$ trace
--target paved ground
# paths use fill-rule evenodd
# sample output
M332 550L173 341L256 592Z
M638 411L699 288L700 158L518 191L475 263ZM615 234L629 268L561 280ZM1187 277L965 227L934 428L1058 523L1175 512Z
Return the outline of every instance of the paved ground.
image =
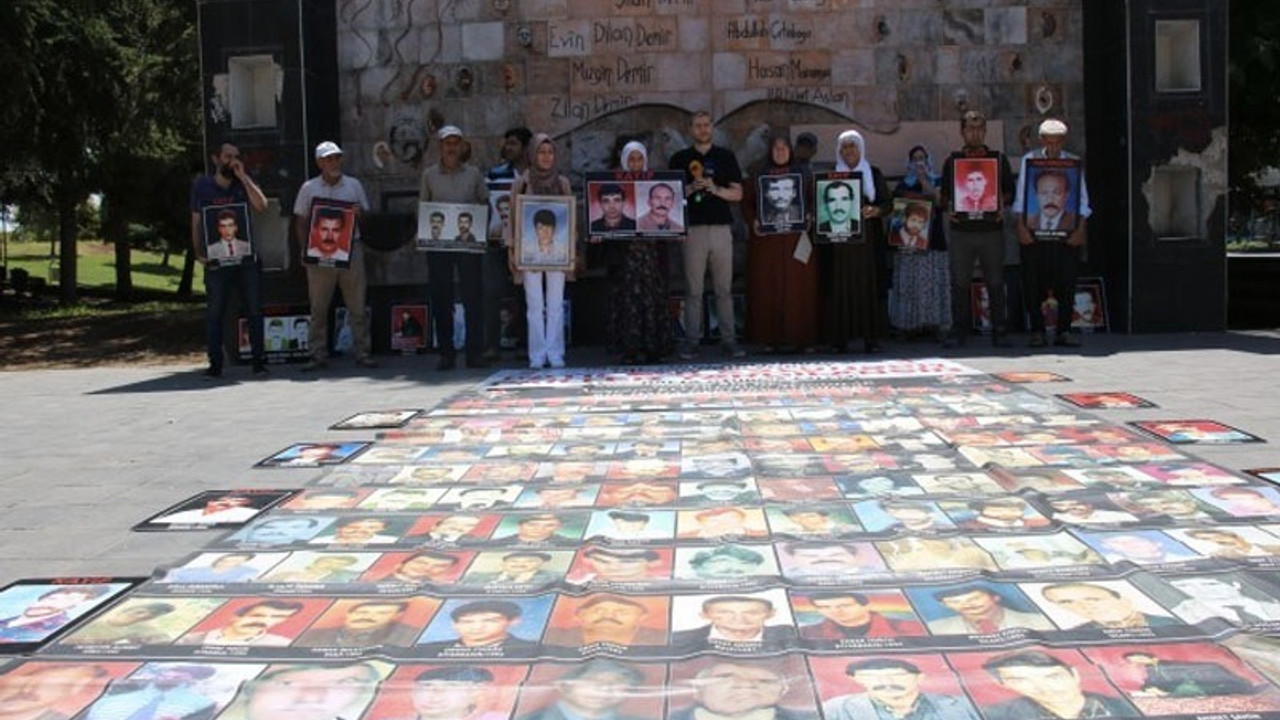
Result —
M317 378L288 366L276 368L268 380L250 380L245 368L232 369L221 383L205 383L196 367L124 368L0 373L0 581L0 586L16 578L62 575L142 575L207 543L210 533L132 534L131 525L203 489L243 487L298 487L320 473L304 469L254 469L252 463L294 442L362 436L326 430L330 424L362 410L430 406L486 377L487 371L433 372L434 357L386 358L382 369L358 372L339 363ZM1280 464L1280 332L1143 336L1101 335L1087 338L1084 349L1068 352L993 351L981 343L945 355L985 371L1048 370L1070 377L1072 382L1028 386L1040 393L1124 390L1158 403L1158 409L1109 411L1103 416L1118 422L1148 418L1206 417L1267 437L1272 443L1216 447L1192 445L1190 452L1233 470ZM886 356L925 357L942 354L935 344L890 345ZM606 364L607 358L599 348L572 349L569 361L579 365ZM749 362L765 362L774 358L754 357Z

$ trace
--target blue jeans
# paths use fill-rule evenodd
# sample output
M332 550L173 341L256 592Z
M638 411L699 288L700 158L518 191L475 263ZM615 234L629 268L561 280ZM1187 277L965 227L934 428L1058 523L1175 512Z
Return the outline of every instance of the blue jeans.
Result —
M207 297L206 326L207 353L210 367L221 370L223 363L224 320L232 290L238 291L241 307L248 318L248 329L254 364L265 362L262 310L260 299L260 267L256 260L247 260L238 265L213 268L205 267L204 278Z

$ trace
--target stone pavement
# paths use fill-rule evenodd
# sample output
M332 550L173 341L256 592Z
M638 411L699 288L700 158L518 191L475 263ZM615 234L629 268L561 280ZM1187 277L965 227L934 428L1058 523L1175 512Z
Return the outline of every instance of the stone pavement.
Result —
M132 533L130 526L206 488L300 487L321 473L312 469L255 469L253 463L295 442L372 437L372 433L329 431L328 426L359 411L410 407L427 408L487 377L487 370L435 373L432 357L386 357L381 369L359 372L340 360L320 376L304 375L294 366L277 366L266 380L252 380L246 368L231 368L222 382L206 383L194 367L114 368L0 373L0 586L20 577L144 575L205 545L216 533ZM1072 382L1029 385L1034 392L1128 391L1155 402L1159 408L1100 412L1107 420L1209 418L1267 438L1268 444L1183 447L1188 453L1232 469L1280 466L1280 338L1274 332L1135 336L1103 335L1088 337L1082 350L994 351L977 339L963 352L944 352L932 343L890 345L883 356L848 355L849 360L945 356L984 371L1039 370L1065 374ZM574 348L568 360L578 366L608 364L600 348ZM747 362L797 358L752 357Z

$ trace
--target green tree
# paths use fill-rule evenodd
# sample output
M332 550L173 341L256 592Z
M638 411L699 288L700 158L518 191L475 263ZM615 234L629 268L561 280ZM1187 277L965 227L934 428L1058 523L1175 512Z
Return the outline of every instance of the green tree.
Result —
M102 191L108 239L117 243L117 286L126 296L130 290L126 225L131 217L144 218L148 200L155 201L148 183L168 172L171 164L189 167L192 140L198 136L198 64L195 60L194 3L165 0L8 0L0 5L0 88L6 99L0 111L0 198L47 205L57 217L62 301L76 301L76 210L91 192Z
M1237 0L1230 5L1229 109L1231 121L1231 140L1229 150L1230 185L1240 208L1251 208L1262 192L1254 179L1259 170L1280 166L1280 134L1275 131L1280 125L1280 15L1274 3L1260 0Z

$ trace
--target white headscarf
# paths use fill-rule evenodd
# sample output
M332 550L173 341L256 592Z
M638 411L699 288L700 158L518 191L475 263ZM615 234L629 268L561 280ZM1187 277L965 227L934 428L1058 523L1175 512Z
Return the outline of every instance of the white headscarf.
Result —
M628 160L629 156L634 152L639 152L644 158L644 169L648 170L648 161L647 150L641 142L637 141L632 141L625 144L621 150L620 161L620 169L623 171L629 171Z
M835 147L835 171L840 172L861 172L861 177L863 200L864 204L874 204L876 199L875 184L871 168L867 160L864 137L855 130L846 130L839 135ZM842 158L841 147L850 142L856 143L860 151L860 160L856 167L850 168Z

